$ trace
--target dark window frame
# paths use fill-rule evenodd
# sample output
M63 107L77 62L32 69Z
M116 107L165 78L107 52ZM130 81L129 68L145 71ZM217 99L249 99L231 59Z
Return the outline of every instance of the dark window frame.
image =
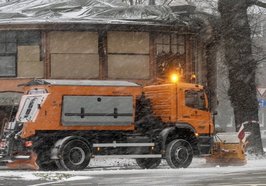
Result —
M25 46L38 45L40 48L40 61L42 61L43 56L41 50L41 31L30 30L22 31L24 30L20 30L16 31L0 31L0 46L2 43L5 47L5 48L4 52L0 53L0 57L10 56L14 56L14 63L15 63L13 71L15 73L9 74L11 75L5 74L1 74L0 72L0 78L4 78L17 77L18 73L18 68L17 70L18 64L18 60L17 62L18 56L18 46ZM11 43L15 44L15 51L10 52L8 51L7 50L7 45ZM7 35L11 33L13 33L15 38L12 42L11 39ZM23 33L27 33L25 34L23 36ZM28 38L29 40L26 39ZM0 66L1 68L1 63Z
M166 53L182 55L184 55L185 51L185 37L184 35L180 35L175 33L162 33L158 34L155 40L156 50L156 54L158 55ZM168 52L163 51L165 50L159 51L158 50L158 46L162 46L160 48L168 47ZM180 47L183 47L183 51L181 54L180 51ZM182 42L178 42L181 40L178 38L182 38ZM176 49L175 53L174 51L174 46ZM165 37L167 37L166 41L165 38Z

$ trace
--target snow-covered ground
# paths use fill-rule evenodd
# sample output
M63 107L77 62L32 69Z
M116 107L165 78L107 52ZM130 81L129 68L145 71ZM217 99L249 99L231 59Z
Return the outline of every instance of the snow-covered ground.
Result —
M134 160L120 159L93 159L90 164L90 168L83 171L37 171L15 170L10 170L4 169L0 170L0 177L5 177L23 180L44 180L59 183L57 182L64 181L62 182L77 180L89 179L92 177L102 175L118 175L133 174L137 173L141 174L154 173L162 173L166 175L169 174L175 173L178 175L182 174L183 175L189 174L190 175L195 175L195 177L200 177L208 175L217 176L222 174L239 173L246 171L259 170L266 170L266 159L252 159L248 160L247 164L243 166L236 166L222 167L218 166L214 167L208 167L204 158L194 158L194 159L190 167L185 169L170 169L164 161L162 163L157 169L153 169L145 170L138 168Z

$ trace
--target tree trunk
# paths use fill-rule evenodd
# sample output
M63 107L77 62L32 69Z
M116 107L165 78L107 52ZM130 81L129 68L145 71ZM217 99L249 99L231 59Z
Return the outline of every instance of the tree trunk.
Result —
M258 121L258 103L256 93L255 75L256 73L256 62L252 56L252 43L250 34L251 34L250 26L248 21L247 8L249 7L248 0L219 0L218 6L221 17L221 22L222 26L221 31L225 44L225 63L227 66L229 73L229 78L230 86L228 92L231 102L234 111L236 132L238 131L242 123L246 121ZM249 145L254 153L262 154L263 151L258 122L252 127L245 128L251 132L249 139Z
M155 0L149 0L149 5L155 5Z

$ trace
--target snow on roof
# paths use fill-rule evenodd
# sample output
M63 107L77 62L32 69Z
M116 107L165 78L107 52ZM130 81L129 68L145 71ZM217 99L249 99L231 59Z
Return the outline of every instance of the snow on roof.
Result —
M22 85L24 85L24 86L43 85L63 85L70 86L68 85L77 86L123 86L138 87L139 85L135 83L126 81L118 81L100 80L62 80L44 79L36 79Z
M28 23L32 22L46 23L69 22L87 22L87 21L99 23L107 22L112 24L113 22L118 23L131 23L131 24L143 22L143 24L154 23L166 24L170 22L181 23L186 24L186 22L180 19L179 16L172 12L170 7L164 6L148 6L140 5L130 6L124 3L119 2L116 0L11 0L4 3L0 3L0 23L9 23L11 24L24 22Z

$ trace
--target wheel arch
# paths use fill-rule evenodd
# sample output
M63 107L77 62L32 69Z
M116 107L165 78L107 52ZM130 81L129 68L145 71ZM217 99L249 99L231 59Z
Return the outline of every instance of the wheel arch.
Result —
M173 126L169 127L168 127L164 129L160 132L160 137L162 142L161 144L162 152L163 156L165 153L167 144L173 140L178 138L179 137L183 134L188 132L189 133L194 136L194 135L196 132L195 128L189 124L185 123L178 123Z

